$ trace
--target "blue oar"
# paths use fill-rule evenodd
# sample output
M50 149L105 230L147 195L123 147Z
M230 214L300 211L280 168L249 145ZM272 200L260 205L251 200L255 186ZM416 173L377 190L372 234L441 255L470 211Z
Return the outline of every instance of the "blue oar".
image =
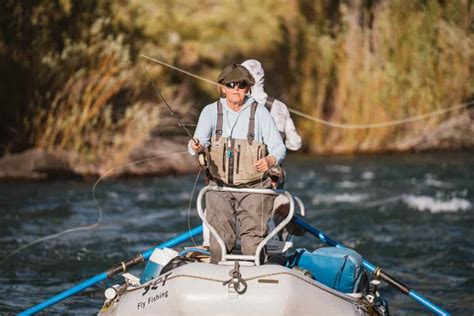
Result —
M386 273L379 267L377 267L364 259L363 261L363 265L365 269L373 273L376 278L383 280L404 294L409 296L419 303L433 312L439 315L450 315L449 313L417 293ZM300 227L311 234L317 237L323 242L328 245L339 248L348 248L340 243L329 237L306 222L303 218L295 216L293 222Z
M53 305L71 296L80 292L89 287L98 283L119 273L123 273L127 271L127 269L148 259L156 248L173 247L191 238L192 237L202 233L202 225L200 225L187 232L165 242L142 253L137 255L136 257L127 262L123 262L118 266L107 271L101 273L91 278L80 283L75 286L56 295L30 308L19 314L20 315L32 315L41 311L48 307Z

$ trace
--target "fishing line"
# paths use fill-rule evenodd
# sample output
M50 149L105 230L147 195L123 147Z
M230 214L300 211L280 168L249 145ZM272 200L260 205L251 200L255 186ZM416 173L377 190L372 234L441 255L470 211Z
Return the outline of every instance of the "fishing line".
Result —
M323 125L336 128L347 129L363 129L378 128L398 125L421 120L425 119L429 117L435 116L454 111L469 107L474 104L474 101L469 101L471 102L462 103L456 106L451 107L446 109L439 109L429 113L405 118L397 120L392 120L383 122L367 124L346 124L336 123L324 120L304 113L290 108L288 107L289 112L293 113L300 116L314 121Z
M201 173L201 169L200 167L197 175L195 179L191 195L189 203L188 212L188 230L190 233L191 229L190 218L191 211L191 207L194 195L195 189ZM191 239L195 247L197 247L197 245L192 235L191 234Z
M99 226L103 216L103 212L99 202L96 197L96 189L99 183L113 172L120 170L127 167L162 158L163 156L168 157L172 155L179 154L187 153L187 151L179 151L177 152L165 153L151 157L138 160L128 163L122 165L111 169L97 179L92 188L92 193L93 199L97 207L98 211L98 217L97 221L93 224L84 226L77 227L65 230L58 233L46 236L33 241L16 249L8 254L5 258L0 261L0 265L7 261L8 259L22 250L35 244L48 240L53 239L66 234L79 231L91 230Z
M200 76L196 75L192 73L179 68L156 59L142 54L141 57L155 62L175 70L179 72L181 72L195 78L206 82L214 85L218 86L221 84L218 84L218 83Z
M302 117L316 122L320 124L335 128L348 129L364 129L379 128L404 124L425 119L429 117L435 116L469 107L474 105L474 100L459 104L455 106L444 109L439 109L428 113L395 120L369 124L352 124L336 123L313 116L291 108L287 106L289 111L290 112ZM211 84L219 86L218 83L194 74L154 58L142 54L141 57L142 57L165 66L195 78Z
M261 229L262 229L264 225L263 223L263 219L264 205L263 206L264 200L263 193L260 193L261 199ZM262 189L263 179L263 174L261 178L260 186Z
M179 127L183 128L188 136L188 137L192 139L197 146L199 143L193 136L189 130L186 126L191 126L191 124L183 124L166 100L160 92L157 86L151 77L148 67L144 66L145 72L155 92L161 99L167 107L171 115L176 121ZM190 211L195 189L201 172L201 168L199 168L198 174L195 180L191 196L188 209L188 231L191 231L190 220ZM194 246L197 246L195 242L193 237L191 236Z

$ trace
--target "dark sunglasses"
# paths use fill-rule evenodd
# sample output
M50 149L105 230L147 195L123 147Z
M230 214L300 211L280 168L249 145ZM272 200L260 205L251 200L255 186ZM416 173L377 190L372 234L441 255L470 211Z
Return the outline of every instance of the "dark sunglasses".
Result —
M227 87L233 89L236 87L238 87L240 89L244 89L249 86L248 85L245 81L241 81L243 82L231 82L224 85Z

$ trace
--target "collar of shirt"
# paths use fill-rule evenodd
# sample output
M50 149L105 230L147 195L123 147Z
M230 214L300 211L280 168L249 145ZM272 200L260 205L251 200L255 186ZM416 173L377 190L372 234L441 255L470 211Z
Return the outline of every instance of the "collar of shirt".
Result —
M248 96L245 97L244 104L240 110L241 111L237 112L233 110L227 105L227 101L226 98L222 98L220 99L221 103L225 109L231 112L236 113L240 113L250 106L255 100L250 96L246 95Z

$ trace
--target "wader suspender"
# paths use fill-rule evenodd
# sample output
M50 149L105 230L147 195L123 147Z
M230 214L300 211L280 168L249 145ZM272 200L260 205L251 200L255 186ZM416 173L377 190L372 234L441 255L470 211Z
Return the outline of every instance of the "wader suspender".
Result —
M272 106L274 101L275 101L275 98L268 96L265 103L265 106L270 113L271 113Z
M251 111L249 121L247 138L249 145L252 145L255 135L255 115L257 107L257 102L253 102L251 106Z
M224 146L223 166L225 166L225 162L226 154L228 157L228 181L231 186L233 183L234 161L234 141L229 134L228 137L228 141ZM251 146L255 136L255 115L258 103L254 101L251 105L251 110L249 120L247 139ZM218 100L217 107L217 114L216 135L216 139L219 140L222 135L223 123L223 109L222 104ZM236 154L240 155L240 151Z
M272 106L275 100L275 98L268 96L266 102L265 101L265 106L270 113L271 113ZM283 143L285 143L286 139L286 134L283 130L283 132L280 132L280 133Z
M217 116L218 114L217 120L216 133L216 137L217 141L219 140L222 135L223 121L223 114L222 105L220 101L218 101L217 106Z

